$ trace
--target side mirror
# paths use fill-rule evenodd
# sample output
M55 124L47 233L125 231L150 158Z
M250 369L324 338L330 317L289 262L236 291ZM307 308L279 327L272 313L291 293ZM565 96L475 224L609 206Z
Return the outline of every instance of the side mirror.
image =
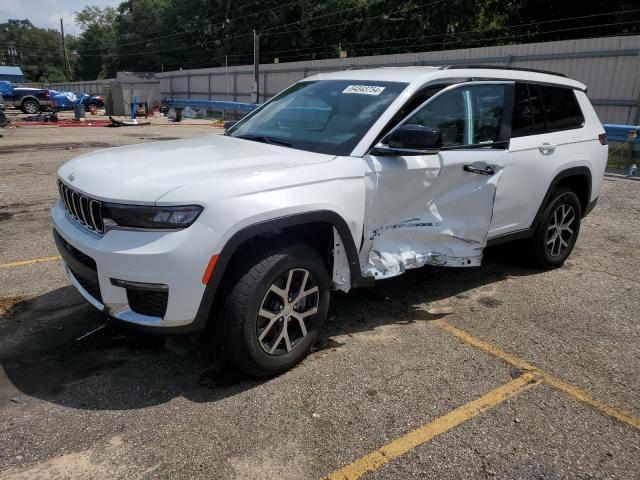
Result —
M421 155L438 153L442 146L442 137L439 131L431 128L419 125L405 125L400 126L391 133L387 139L387 145L379 144L374 148L375 153L379 155Z

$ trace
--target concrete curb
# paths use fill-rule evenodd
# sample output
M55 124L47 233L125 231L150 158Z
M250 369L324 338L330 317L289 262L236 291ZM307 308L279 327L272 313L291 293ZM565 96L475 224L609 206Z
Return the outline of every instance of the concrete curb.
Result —
M620 174L608 173L605 172L605 177L607 177L623 179L635 181L640 181L640 177L636 176L632 177L629 177L625 175Z

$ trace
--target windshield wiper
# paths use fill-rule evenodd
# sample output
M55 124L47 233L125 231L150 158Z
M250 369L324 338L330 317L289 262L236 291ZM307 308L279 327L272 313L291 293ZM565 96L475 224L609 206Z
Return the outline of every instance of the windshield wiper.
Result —
M291 147L291 143L285 141L274 137L255 135L251 135L248 134L244 135L237 135L236 138L239 138L254 141L280 146Z

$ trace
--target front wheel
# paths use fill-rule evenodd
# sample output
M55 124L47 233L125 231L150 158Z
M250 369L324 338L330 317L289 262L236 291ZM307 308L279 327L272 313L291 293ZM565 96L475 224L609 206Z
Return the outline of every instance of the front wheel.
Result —
M242 275L230 287L229 294L225 296L221 322L222 334L223 346L228 360L236 367L248 374L261 377L270 376L288 370L304 359L318 338L327 316L330 296L330 286L327 265L315 250L304 245L296 245L267 251L244 267Z
M561 267L572 251L576 242L580 228L581 218L581 206L577 195L570 189L563 187L558 187L554 191L548 204L543 213L542 220L538 226L533 238L533 251L537 265L546 269Z

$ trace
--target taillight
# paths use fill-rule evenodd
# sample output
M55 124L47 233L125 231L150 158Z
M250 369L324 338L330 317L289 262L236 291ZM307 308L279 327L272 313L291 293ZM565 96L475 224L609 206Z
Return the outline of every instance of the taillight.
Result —
M607 139L607 135L606 133L602 133L601 135L600 133L598 138L601 145L607 145L608 143Z

